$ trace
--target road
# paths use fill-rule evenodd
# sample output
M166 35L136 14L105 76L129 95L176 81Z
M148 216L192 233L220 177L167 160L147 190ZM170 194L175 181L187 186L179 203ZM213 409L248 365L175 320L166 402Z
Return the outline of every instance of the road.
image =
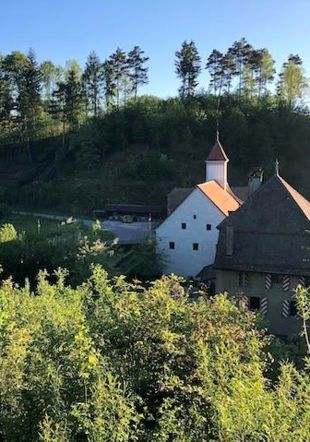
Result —
M109 220L101 222L103 230L112 232L118 240L120 244L137 244L142 242L149 236L150 232L150 227L151 229L155 226L153 222L151 226L148 222L143 222L123 223L119 221L107 221ZM29 215L34 216L39 218L43 218L61 221L68 219L68 216L54 215L41 213L21 211L13 211L13 213L24 215ZM86 225L91 226L95 221L91 219L76 217L78 218L73 217L77 222L81 222Z

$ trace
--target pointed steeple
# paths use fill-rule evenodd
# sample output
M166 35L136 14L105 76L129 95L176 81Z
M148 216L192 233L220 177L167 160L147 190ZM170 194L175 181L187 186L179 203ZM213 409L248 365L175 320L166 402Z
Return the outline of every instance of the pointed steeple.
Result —
M220 142L219 137L219 132L217 131L215 144L213 146L211 150L207 159L207 161L226 161L228 162L229 160Z
M206 161L206 182L213 180L217 181L226 191L227 188L227 164L229 160L220 142L219 137L219 133L217 130L215 143L212 148Z

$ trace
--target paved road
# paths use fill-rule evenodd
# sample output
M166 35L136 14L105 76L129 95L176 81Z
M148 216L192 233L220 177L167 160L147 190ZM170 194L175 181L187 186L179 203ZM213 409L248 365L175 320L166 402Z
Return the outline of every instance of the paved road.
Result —
M148 222L143 222L123 223L119 221L105 221L101 223L103 230L112 232L121 244L133 244L142 242L149 236L150 232L150 226ZM61 221L67 220L68 216L54 215L41 213L20 211L14 211L13 213L24 215L31 215L40 218L51 219ZM91 226L94 222L94 220L85 218L74 218L77 222L81 222L86 225ZM155 226L152 222L152 228Z

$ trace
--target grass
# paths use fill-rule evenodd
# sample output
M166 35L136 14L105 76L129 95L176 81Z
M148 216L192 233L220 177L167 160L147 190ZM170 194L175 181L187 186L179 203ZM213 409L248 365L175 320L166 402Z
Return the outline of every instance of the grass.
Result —
M57 236L61 234L63 230L63 226L59 220L55 220L37 217L37 216L26 215L16 214L10 214L9 216L3 217L0 221L0 225L7 224L12 224L19 233L24 232L28 235L34 235L39 234L45 237L52 237ZM102 236L103 241L113 240L114 236L112 232L103 231ZM79 224L76 225L86 231L85 233L87 234L87 230L91 231L91 227Z

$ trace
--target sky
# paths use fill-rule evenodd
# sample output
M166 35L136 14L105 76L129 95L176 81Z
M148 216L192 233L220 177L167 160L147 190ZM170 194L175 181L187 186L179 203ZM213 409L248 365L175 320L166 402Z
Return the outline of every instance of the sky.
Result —
M308 77L310 73L310 0L132 0L0 0L1 25L0 30L0 52L5 55L15 49L26 53L30 47L35 50L39 62L49 59L56 64L64 65L68 59L77 59L83 66L89 53L94 50L103 61L119 47L127 51L138 44L149 58L149 83L140 92L165 97L176 95L179 83L174 71L175 51L179 49L184 40L193 40L196 44L204 64L211 51L215 48L223 52L236 40L244 37L256 48L268 47L277 63L277 71L290 53L297 53L302 57ZM200 87L207 88L208 84L207 75L204 71L200 78Z

